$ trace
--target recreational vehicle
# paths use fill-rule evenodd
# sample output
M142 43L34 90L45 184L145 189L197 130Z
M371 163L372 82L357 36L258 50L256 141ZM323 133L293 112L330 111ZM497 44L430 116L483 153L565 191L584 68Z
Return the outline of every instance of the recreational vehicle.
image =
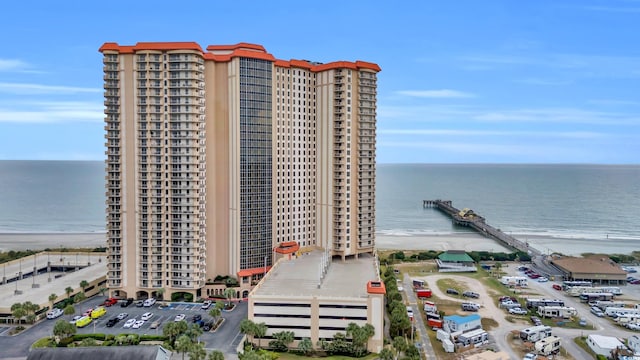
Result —
M611 317L615 317L628 314L640 314L640 309L631 308L615 307L607 307L604 311L606 315Z
M560 349L560 337L556 336L550 336L546 338L538 341L534 345L536 353L540 355L546 356L558 353Z
M545 299L529 298L527 299L526 300L526 307L529 309L536 309L540 306L564 306L565 304L563 300L555 299Z
M544 318L550 317L551 318L569 318L573 316L577 315L577 311L574 307L554 306L539 306L537 311L538 315Z
M551 327L544 325L540 325L538 326L531 327L520 331L520 338L524 341L535 342L548 337L552 335L552 331Z
M526 277L518 276L502 276L500 280L501 283L506 286L511 287L527 287L528 285L528 280Z

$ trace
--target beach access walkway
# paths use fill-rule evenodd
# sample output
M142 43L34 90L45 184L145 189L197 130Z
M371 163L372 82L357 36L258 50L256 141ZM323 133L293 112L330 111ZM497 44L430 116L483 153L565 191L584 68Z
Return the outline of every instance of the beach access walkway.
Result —
M454 224L471 228L475 230L480 234L488 238L494 239L506 246L526 253L533 257L540 256L542 253L538 250L529 246L529 242L524 242L517 239L486 223L484 218L472 210L467 208L460 210L453 206L451 200L423 200L423 208L434 208L439 210L445 214L451 217Z

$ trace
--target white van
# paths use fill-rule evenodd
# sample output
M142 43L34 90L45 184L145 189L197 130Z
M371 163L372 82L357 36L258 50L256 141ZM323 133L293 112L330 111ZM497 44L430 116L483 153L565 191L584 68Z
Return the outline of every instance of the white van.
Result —
M154 298L149 298L145 300L143 304L144 307L150 307L154 305L156 301Z

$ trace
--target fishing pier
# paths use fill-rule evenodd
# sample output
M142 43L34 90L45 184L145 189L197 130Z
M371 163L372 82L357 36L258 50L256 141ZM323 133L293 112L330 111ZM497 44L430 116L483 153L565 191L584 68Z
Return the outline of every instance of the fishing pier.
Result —
M452 201L448 200L423 200L423 208L434 208L442 212L452 218L453 223L460 226L470 227L482 235L488 238L494 239L506 246L529 254L533 256L542 255L539 251L530 247L527 242L523 242L486 223L484 217L477 214L472 210L467 208L460 210L456 208L452 205Z

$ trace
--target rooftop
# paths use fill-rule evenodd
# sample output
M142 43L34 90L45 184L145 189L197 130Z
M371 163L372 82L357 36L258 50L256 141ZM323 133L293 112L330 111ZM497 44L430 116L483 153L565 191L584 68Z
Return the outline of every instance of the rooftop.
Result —
M350 258L343 261L337 258L330 261L327 272L320 285L319 277L323 254L321 250L315 250L290 260L280 260L272 269L267 276L253 291L253 296L276 296L280 297L291 296L364 297L368 297L367 286L369 281L378 281L379 279L375 264L375 258L369 254L360 254L358 258Z
M591 273L615 275L626 275L626 272L619 267L619 266L609 259L599 258L601 259L572 257L560 257L562 258L553 259L552 263L564 270L573 273Z
M606 336L594 334L591 334L587 336L592 339L592 341L602 348L613 349L623 345L616 337Z
M457 251L453 250L455 251L448 251L443 253L438 256L438 259L444 262L474 262L472 258L467 254L463 251Z
M458 324L461 324L473 321L478 321L481 319L480 315L476 314L473 314L465 316L459 315L454 315L444 316L444 320L446 321L450 321L454 322Z
M49 294L55 293L60 297L66 297L65 288L70 287L78 289L81 281L85 280L89 282L107 274L106 256L104 253L47 252L46 252L42 252L21 259L2 264L2 274L6 279L6 284L0 283L0 308L10 308L12 304L28 301L39 304L48 303ZM38 270L34 279L31 275L35 266ZM19 273L25 274L23 278L16 281ZM47 272L47 262L50 262L51 272ZM74 271L77 265L80 270ZM16 294L16 289L22 293Z
M172 353L161 346L114 346L106 347L92 346L94 347L60 348L39 348L31 349L26 360L63 360L84 359L123 360L131 359L140 360L150 360L169 359Z

